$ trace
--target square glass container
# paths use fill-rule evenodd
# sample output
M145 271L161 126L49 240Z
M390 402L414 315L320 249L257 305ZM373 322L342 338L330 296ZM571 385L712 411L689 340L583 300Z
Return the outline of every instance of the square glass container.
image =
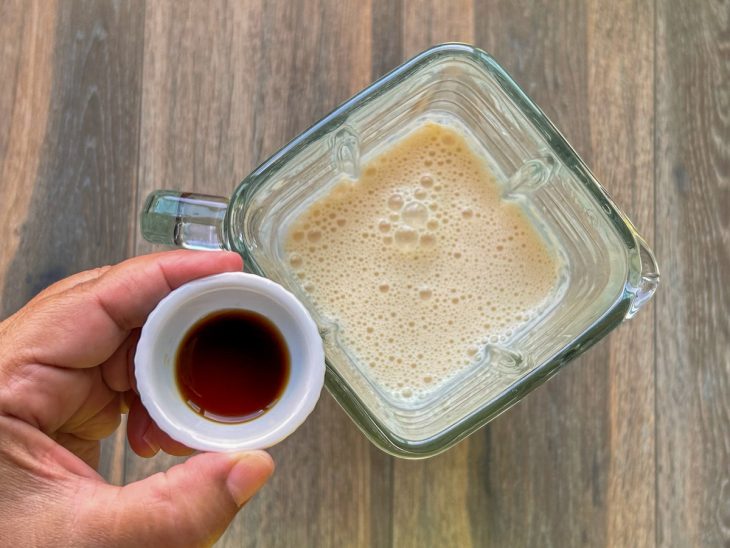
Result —
M241 253L249 270L276 281L297 295L310 310L323 336L327 364L326 387L371 441L392 455L419 459L444 451L510 407L645 304L656 290L660 274L651 250L551 122L491 56L476 48L461 44L443 44L423 52L362 91L298 137L245 178L228 203L225 199L161 191L150 196L142 215L143 233L148 240L196 248L229 248ZM503 199L518 202L560 262L560 282L546 309L504 342L488 344L480 350L477 361L417 403L396 401L368 378L367 369L338 337L338 324L315 307L285 260L283 245L290 227L303 211L345 177L357 180L362 164L427 120L456 127L488 163L501 188Z

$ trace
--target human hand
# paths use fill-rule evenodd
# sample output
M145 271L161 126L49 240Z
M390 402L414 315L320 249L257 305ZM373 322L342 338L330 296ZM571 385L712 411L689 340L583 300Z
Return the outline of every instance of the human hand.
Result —
M161 449L173 455L189 455L192 451L169 438L153 423L134 392L133 358L140 328L151 311L167 293L186 282L206 275L242 269L241 257L234 253L174 251L133 258L114 266L79 273L50 286L0 325L0 542L4 546L52 545L60 546L192 546L211 544L221 535L238 510L266 481L273 471L273 460L263 451L233 454L202 453L161 473L123 487L108 485L94 469L98 464L99 441L114 431L120 423L120 413L129 409L127 432L130 445L138 455L149 457Z

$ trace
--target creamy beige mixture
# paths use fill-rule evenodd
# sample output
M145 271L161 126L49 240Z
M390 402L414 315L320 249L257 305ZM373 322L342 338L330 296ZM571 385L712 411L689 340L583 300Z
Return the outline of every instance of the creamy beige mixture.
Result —
M485 343L503 341L532 318L555 289L558 278L556 260L519 206L501 199L500 190L485 161L472 150L463 135L449 127L428 121L363 166L359 180L342 180L324 197L314 203L293 223L285 241L288 262L319 311L339 323L341 339L356 356L364 372L387 393L407 400L432 391L447 379L472 364Z

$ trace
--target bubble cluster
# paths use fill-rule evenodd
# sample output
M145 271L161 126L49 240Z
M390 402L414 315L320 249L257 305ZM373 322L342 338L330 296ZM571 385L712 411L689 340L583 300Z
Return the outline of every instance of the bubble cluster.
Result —
M504 342L538 314L557 287L557 262L520 207L501 199L499 189L483 158L474 153L463 135L448 126L426 122L365 165L360 179L339 181L327 195L305 210L290 228L284 245L290 267L317 308L326 316L337 320L342 340L357 357L364 372L386 392L404 401L415 401L433 392L459 372L482 358L485 344Z

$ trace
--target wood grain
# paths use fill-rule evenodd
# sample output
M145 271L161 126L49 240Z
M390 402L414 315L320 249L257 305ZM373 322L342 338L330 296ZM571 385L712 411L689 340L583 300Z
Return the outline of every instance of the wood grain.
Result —
M588 101L590 121L591 165L595 174L648 242L654 243L655 196L654 173L654 46L652 33L646 31L655 27L655 16L652 4L638 0L591 4L587 11L587 31ZM654 385L655 381L654 310L651 302L645 309L610 335L607 340L608 364L606 384L601 388L608 393L605 412L608 429L605 439L609 452L604 469L597 472L604 486L604 497L599 508L606 532L601 544L608 546L652 547L655 543L655 415Z
M7 270L3 295L3 312L7 314L15 310L41 289L53 282L77 271L122 259L131 251L128 241L131 207L134 197L141 54L141 23L138 6L130 3L118 6L93 2L63 3L56 15L54 51L50 92L49 117L40 154L41 159L25 221L20 230L18 251Z
M663 288L657 296L657 382L656 386L657 456L657 541L660 546L730 546L730 289L730 93L730 5L726 2L689 4L660 1L657 5L658 24L656 39L657 79L656 183L657 187L656 247L663 269Z
M4 84L0 87L0 191L2 195L0 202L0 224L5 232L0 249L0 286L4 287L12 259L19 249L21 227L28 213L28 208L41 157L41 150L46 129L51 92L51 71L55 26L55 10L50 6L44 10L39 3L28 3L18 0L0 2L0 75ZM3 304L3 317L13 311L14 306Z
M655 250L664 277L656 301L508 413L445 454L422 462L397 461L371 446L327 394L302 429L271 451L278 465L275 476L234 521L218 546L396 546L730 546L730 78L728 2L685 3L671 0L610 2L501 0L226 1L34 2L0 0L0 223L6 231L0 247L0 283L4 318L44 286L76 271L154 249L138 237L136 214L148 191L163 187L228 195L251 169L348 97L413 54L439 41L471 41L493 54L555 122ZM180 459L169 457L140 460L126 448L123 428L103 445L102 474L115 483L129 482L163 470Z
M403 18L402 39L405 58L409 58L434 45L445 42L474 42L474 2L467 0L457 0L449 2L442 2L438 0L403 0Z

